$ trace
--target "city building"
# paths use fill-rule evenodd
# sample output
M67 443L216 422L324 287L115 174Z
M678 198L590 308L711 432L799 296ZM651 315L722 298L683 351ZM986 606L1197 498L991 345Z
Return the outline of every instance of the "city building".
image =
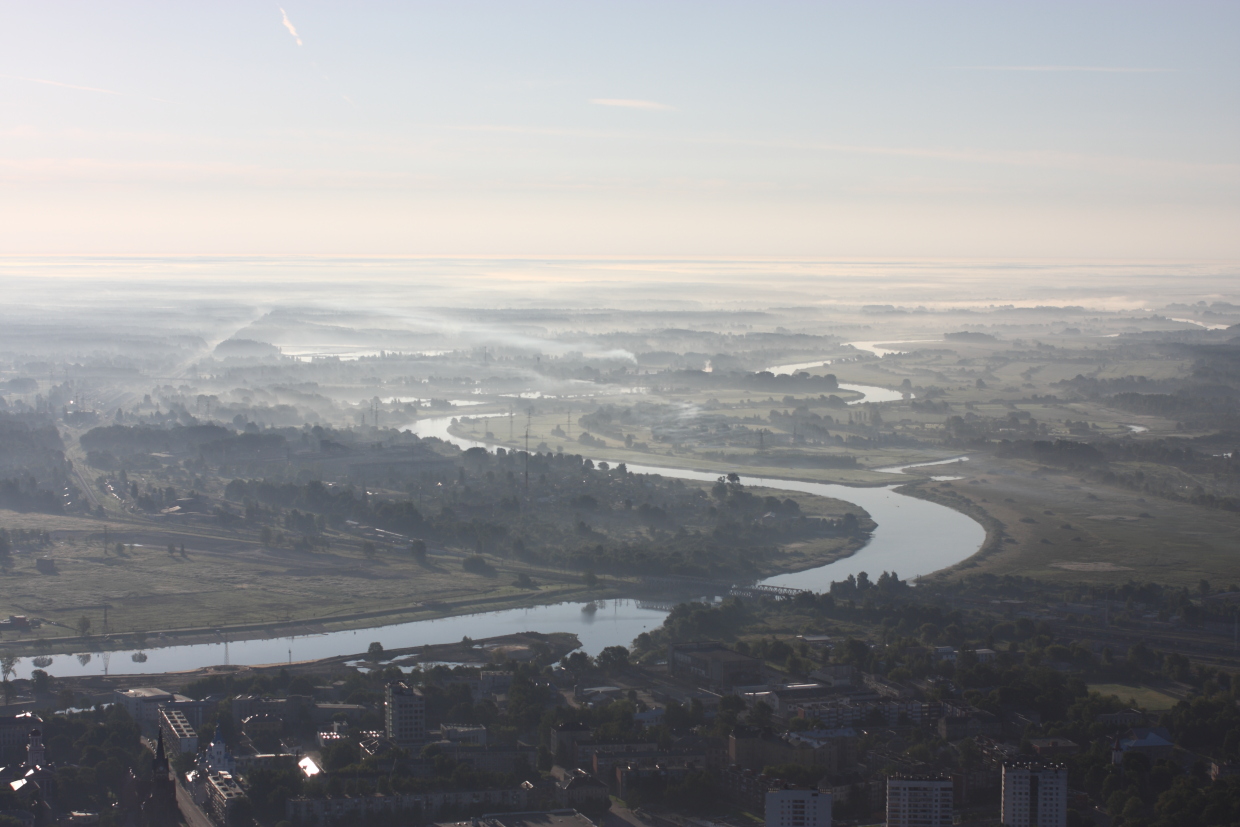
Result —
M402 748L414 746L425 741L427 733L426 726L425 701L421 691L403 682L395 682L387 685L385 692L385 710L386 736Z
M765 827L832 827L832 795L827 792L804 789L779 789L767 791L765 798Z
M223 772L230 775L235 769L235 761L227 747L220 728L217 724L214 736L211 742L198 757L197 762L200 770L206 775Z
M208 774L206 778L206 788L208 803L218 824L228 825L238 801L245 797L245 792L229 772L223 771Z
M39 728L31 730L27 747L27 754L25 766L31 768L40 767L46 764L46 755L44 746L42 740L42 733Z
M198 734L190 724L183 711L167 707L160 709L160 731L170 750L173 754L196 754L198 750Z
M668 667L670 674L674 677L712 688L725 689L740 686L754 686L764 683L763 665L760 659L741 654L718 643L687 643L683 644L668 644Z
M944 776L924 776L896 775L887 780L887 827L950 827L953 823L953 780Z
M570 809L545 811L497 814L488 814L469 821L436 823L432 827L596 827L596 823L580 813Z
M610 792L608 786L600 780L581 771L564 774L558 784L555 794L556 800L560 807L591 812L606 810L610 805Z
M0 716L0 765L14 764L25 760L31 731L40 728L43 723L41 718L29 712L11 716Z
M1002 800L1001 809L1002 823L1007 827L1067 827L1068 773L1065 765L1026 760L1004 762L1002 773Z
M130 717L142 727L144 732L153 733L159 724L159 708L163 705L180 699L172 693L155 687L139 687L115 691L115 701L129 713Z

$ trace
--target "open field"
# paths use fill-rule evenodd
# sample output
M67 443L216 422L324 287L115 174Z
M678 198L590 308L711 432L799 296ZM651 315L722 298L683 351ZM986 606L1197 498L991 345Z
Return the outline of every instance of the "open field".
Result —
M1088 684L1088 690L1105 695L1115 695L1126 703L1131 699L1136 701L1137 706L1150 712L1159 712L1169 709L1179 702L1179 698L1148 686L1109 683L1107 684Z
M591 504L576 507L578 480L559 478L554 494L526 490L513 457L485 471L451 447L404 432L426 417L456 417L451 433L505 446L549 457L581 454L612 463L738 474L747 492L765 497L749 480L767 476L867 487L916 481L909 491L971 514L991 530L986 551L949 572L1015 574L1063 584L1150 580L1195 588L1203 578L1217 589L1240 583L1240 514L1224 502L1240 490L1240 475L1225 460L1233 414L1232 333L1174 321L1173 315L1234 323L1240 310L1222 304L1160 311L1048 306L795 306L734 312L496 311L485 317L487 332L511 330L524 345L483 343L454 333L475 311L438 311L448 323L425 330L387 315L289 309L248 322L203 316L199 341L181 340L181 329L145 315L140 321L178 357L126 345L133 368L27 369L33 357L2 364L8 418L40 423L51 452L72 464L46 463L45 493L61 500L81 495L72 508L16 506L0 512L0 528L51 532L48 548L18 541L0 584L0 613L46 617L46 634L69 634L82 617L107 632L321 620L377 612L440 613L478 606L551 601L582 593L584 572L607 552L651 546L682 564L722 521L707 483L655 520L628 515L686 493L680 488L618 493L621 479L596 475ZM772 558L757 562L745 577L807 569L855 551L856 539L822 536L781 540ZM303 496L310 481L419 512L401 528ZM1097 450L1088 463L1034 461L1028 446L1060 441ZM76 354L10 327L8 341L55 364L78 365ZM327 329L359 358L293 358ZM613 559L598 568L607 589L629 590L634 570ZM875 469L964 455L967 464L890 474ZM793 495L806 516L840 517L844 505ZM0 458L12 480L31 470L17 441ZM465 572L462 560L479 550L496 569L494 576ZM734 545L732 571L765 540L757 532ZM434 540L423 563L408 546L425 526ZM769 365L815 365L793 376L762 373ZM882 387L877 403L838 383ZM736 523L752 530L764 520L765 504ZM55 557L59 574L39 574L34 560ZM106 345L114 333L86 326L84 335ZM251 493L229 498L225 489L234 479ZM870 342L907 352L876 355ZM963 474L944 485L929 476Z
M1219 589L1240 583L1240 560L1235 538L1240 536L1240 514L1181 503L1173 503L1085 480L1075 474L1046 472L1032 463L977 457L970 461L966 480L926 484L918 494L966 511L988 516L1001 525L1002 536L995 551L985 552L937 575L946 578L957 572L1017 575L1064 583L1122 583L1130 580L1158 582L1195 589L1203 578ZM988 526L992 540L996 530Z
M0 576L0 615L20 614L47 619L40 637L73 636L81 616L90 619L93 633L120 635L159 630L229 627L238 624L315 622L324 628L339 626L332 618L388 612L382 620L348 619L343 626L361 626L489 609L635 592L639 586L629 577L603 577L594 592L585 588L580 571L542 567L490 555L494 576L465 572L461 563L473 551L455 548L433 548L422 563L403 548L380 546L374 556L367 556L354 536L331 531L328 549L303 550L263 545L252 528L224 529L211 525L159 526L125 513L105 521L86 518L29 515L0 511L0 526L46 528L54 534L54 547L14 554L13 565ZM811 537L786 543L765 574L799 570L825 564L856 549L846 537ZM798 494L793 496L806 516L837 517L857 507L827 498ZM58 573L48 575L35 570L35 557L54 557ZM519 574L530 576L533 585L524 588L513 584ZM755 488L750 492L760 496L777 493Z

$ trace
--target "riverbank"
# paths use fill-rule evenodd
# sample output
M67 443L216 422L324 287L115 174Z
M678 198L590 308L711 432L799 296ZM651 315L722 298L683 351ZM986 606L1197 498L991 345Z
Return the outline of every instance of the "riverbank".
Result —
M358 589L359 577L390 589L403 571L406 583L425 586L427 577L438 577L455 593L432 603L411 601L300 620L277 618L262 623L230 624L166 631L161 646L151 649L151 637L113 636L107 641L113 656L91 657L102 649L103 638L58 638L58 654L23 648L18 672L27 674L34 665L58 676L179 671L214 664L295 662L366 649L373 640L388 648L494 635L500 630L553 632L576 629L591 655L610 645L627 645L640 633L660 626L666 601L657 599L649 605L620 597L639 593L635 580L604 578L604 590L586 591L584 584L565 582L581 575L555 571L555 582L528 591L503 583L516 569L491 578L461 572L458 555L432 555L432 566L424 567L405 556L381 556L374 560L331 554L263 550L264 555L278 554L291 573L303 573L308 561L323 557L344 588ZM984 527L958 510L897 492L897 486L854 487L777 477L745 477L746 488L825 498L862 509L875 523L869 542L818 566L804 559L759 584L824 592L832 582L866 570L873 575L889 570L908 580L951 566L973 555L986 539ZM633 473L653 473L699 483L714 483L718 472L630 465ZM261 575L272 575L269 559L235 558L253 563ZM599 598L611 605L595 612L581 612L583 602ZM142 564L183 565L162 560L153 549ZM415 423L437 427L444 436L450 418ZM50 657L55 663L34 664L31 653ZM280 587L284 598L292 597L287 579ZM309 599L298 604L299 610L314 603ZM229 576L244 579L242 572L230 571ZM241 585L232 598L246 594ZM458 565L443 566L452 557Z
M163 629L140 634L22 638L0 642L0 650L19 657L61 654L148 651L166 647L289 638L385 627L393 624L432 620L525 607L535 607L558 603L617 598L627 582L609 582L601 578L599 587L590 590L584 586L552 586L534 590L521 598L510 595L476 597L471 599L432 601L402 607L286 621L230 624L207 627Z
M85 697L92 703L111 703L115 691L150 685L179 688L204 678L222 675L238 676L286 673L294 677L300 675L326 677L346 669L362 669L381 668L392 665L405 669L421 664L458 663L477 667L513 660L522 662L538 658L556 661L582 646L577 634L562 632L545 633L521 632L483 638L389 649L376 656L368 651L356 652L288 663L207 666L184 670L138 674L57 676L56 695L67 689L79 698ZM0 715L10 715L47 708L55 700L52 694L0 706ZM29 692L31 687L23 685L18 690Z

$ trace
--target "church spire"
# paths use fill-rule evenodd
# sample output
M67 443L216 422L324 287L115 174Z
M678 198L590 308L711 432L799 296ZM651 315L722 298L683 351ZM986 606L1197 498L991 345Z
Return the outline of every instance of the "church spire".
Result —
M154 774L162 772L166 775L168 771L168 763L165 750L163 728L159 728L157 747L152 767Z

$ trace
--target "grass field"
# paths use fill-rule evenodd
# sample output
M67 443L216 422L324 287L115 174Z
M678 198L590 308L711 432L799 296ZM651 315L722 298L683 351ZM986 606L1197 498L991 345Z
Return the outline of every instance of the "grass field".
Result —
M461 569L466 550L433 548L425 562L419 562L403 547L380 547L373 557L363 555L358 537L329 531L330 548L309 550L263 546L254 528L225 529L210 521L171 526L124 513L107 520L0 512L0 527L49 529L55 540L52 548L18 548L9 567L0 572L0 617L12 614L45 618L40 637L71 636L82 616L90 620L92 633L130 634L136 632L306 620L328 621L337 616L398 609L453 614L494 605L546 603L587 596L580 571L533 567L491 555L495 576L472 574ZM808 537L785 545L769 573L802 570L829 562L854 551L855 541L844 537ZM806 515L832 517L856 511L865 523L866 515L850 503L811 495L793 494ZM630 594L634 591L627 578L604 577L604 589ZM56 560L57 574L37 572L35 558L46 555ZM533 579L534 589L517 587L513 582L522 571ZM753 488L754 494L789 494Z
M1070 473L1046 472L1029 463L980 456L969 462L969 478L945 484L930 484L925 495L947 505L986 513L1001 525L1006 538L993 553L981 554L939 574L978 573L1011 574L1064 583L1121 583L1134 580L1195 588L1203 578L1217 589L1240 583L1240 554L1235 543L1240 534L1240 514L1164 500L1090 482Z
M1151 712L1163 711L1169 709L1178 703L1179 699L1149 686L1124 684L1088 684L1088 690L1105 695L1114 695L1120 698L1122 702L1128 703L1130 699L1135 700L1138 707Z

